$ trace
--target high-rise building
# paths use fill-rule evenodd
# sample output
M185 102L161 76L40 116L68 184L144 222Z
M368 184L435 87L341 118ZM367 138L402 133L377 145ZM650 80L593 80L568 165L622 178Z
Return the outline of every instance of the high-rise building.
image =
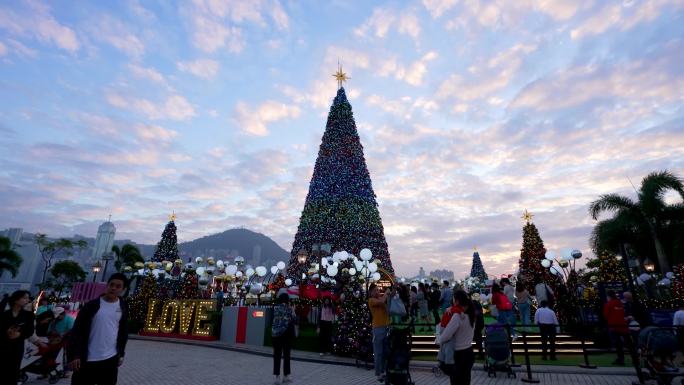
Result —
M12 228L3 232L3 235L11 239L13 249L22 256L22 262L17 275L13 278L9 272L4 272L0 278L0 293L10 293L16 290L30 290L33 294L36 290L37 285L40 281L43 263L38 247L33 237L29 236L23 236L23 229L19 228Z
M99 226L92 257L93 261L101 259L104 254L110 252L113 246L116 229L113 223L109 221L106 221Z

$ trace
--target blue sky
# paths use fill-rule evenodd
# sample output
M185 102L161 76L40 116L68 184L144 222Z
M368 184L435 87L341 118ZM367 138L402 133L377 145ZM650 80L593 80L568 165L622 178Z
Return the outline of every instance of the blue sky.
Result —
M412 2L225 1L197 0L178 3L130 0L117 2L28 1L0 3L0 227L18 227L59 237L76 233L94 236L98 225L112 213L119 239L156 243L171 211L176 210L179 238L185 241L240 225L264 233L289 250L292 244L329 108L338 86L332 76L339 60L351 79L345 86L354 111L394 265L400 274L413 275L419 267L453 269L461 277L469 270L473 246L478 246L486 270L498 274L515 271L521 245L522 210L530 210L548 249L579 248L589 255L588 238L594 221L587 214L588 203L602 193L634 194L628 179L638 183L648 172L667 169L684 176L684 5L678 0L631 1L427 0Z

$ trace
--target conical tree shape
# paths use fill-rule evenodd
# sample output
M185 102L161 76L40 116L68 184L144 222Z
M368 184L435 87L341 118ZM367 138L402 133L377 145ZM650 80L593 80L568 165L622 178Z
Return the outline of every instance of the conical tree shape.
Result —
M301 249L311 256L312 244L329 243L332 251L346 250L357 255L363 247L372 250L373 258L380 260L380 266L389 272L393 272L383 227L363 152L363 148L357 131L350 104L347 99L344 88L340 88L331 107L304 207L291 252L292 256L288 270L289 274L296 277L303 271L307 270L311 259L303 266L298 263L296 256Z
M178 257L176 227L174 221L170 220L166 226L162 234L161 239L158 244L152 260L156 262L167 261L175 261Z
M535 285L544 282L555 289L557 278L551 275L548 270L541 265L541 261L545 258L546 251L543 242L535 225L531 222L527 222L523 229L523 243L519 263L519 272L522 277L522 281L528 290L533 294Z
M475 278L475 277L479 278L480 282L484 283L488 279L488 275L485 271L478 252L476 250L473 254L473 259L470 276L471 277Z

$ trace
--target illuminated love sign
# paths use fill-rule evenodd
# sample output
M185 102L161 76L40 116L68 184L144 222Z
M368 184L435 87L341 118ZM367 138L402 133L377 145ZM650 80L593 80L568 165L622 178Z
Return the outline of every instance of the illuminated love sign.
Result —
M144 331L148 333L174 333L182 335L188 335L192 325L192 336L211 336L211 324L207 322L209 318L207 312L212 311L216 309L216 300L170 300L162 303L156 299L151 299L148 306Z

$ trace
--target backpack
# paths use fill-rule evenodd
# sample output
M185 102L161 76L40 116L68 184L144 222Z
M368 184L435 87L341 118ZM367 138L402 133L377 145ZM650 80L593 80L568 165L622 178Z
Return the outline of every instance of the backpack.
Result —
M288 330L292 321L291 310L286 306L278 305L274 310L274 315L272 325L272 337L279 337L285 334Z

